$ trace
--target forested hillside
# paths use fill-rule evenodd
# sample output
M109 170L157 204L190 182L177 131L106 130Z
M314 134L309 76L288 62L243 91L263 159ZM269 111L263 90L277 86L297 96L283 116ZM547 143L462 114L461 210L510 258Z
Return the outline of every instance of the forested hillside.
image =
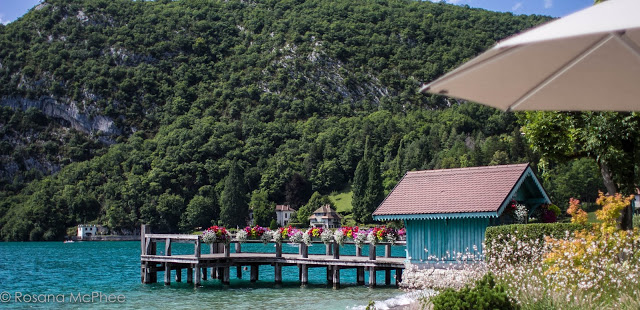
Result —
M491 46L495 41L547 20L539 16L516 16L426 1L204 1L46 0L16 22L0 27L0 105L5 106L0 112L0 238L7 240L52 240L62 238L68 228L81 223L103 223L115 230L133 229L141 223L150 223L156 231L186 231L222 220L228 226L237 222L225 214L245 214L229 206L248 205L264 196L269 203L289 203L300 208L315 191L325 195L349 186L366 147L379 164L381 184L389 191L407 170L512 163L538 160L522 140L516 116L485 107L416 93L421 82L431 80ZM242 198L228 203L230 196Z

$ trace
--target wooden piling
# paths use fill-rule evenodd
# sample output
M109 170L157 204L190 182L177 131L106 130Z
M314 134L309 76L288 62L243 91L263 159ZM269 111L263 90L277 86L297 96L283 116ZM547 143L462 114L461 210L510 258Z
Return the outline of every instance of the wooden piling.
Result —
M402 280L403 269L399 268L396 268L396 285L399 286L399 285Z
M371 244L369 246L369 260L376 260L376 246Z
M282 265L278 263L275 263L274 266L274 271L275 283L278 284L282 283Z
M356 257L362 257L362 249L361 247L357 247L356 245Z
M333 259L339 259L340 257L340 247L338 243L336 242L335 242L331 244L333 244Z
M308 258L308 248L306 244L302 243L299 246L299 252L302 258Z
M239 265L237 266L236 267L236 274L238 279L242 279L242 267L243 266Z
M335 289L339 289L340 285L340 267L338 266L333 266L333 288Z
M201 271L200 273L201 267L200 269L200 264L196 263L194 266L195 272L194 286L197 287L201 285Z
M193 283L193 269L191 266L187 268L187 283L189 284Z
M282 256L282 244L280 243L276 243L276 258L281 258Z
M301 267L301 280L300 280L302 285L306 285L308 282L308 265L306 264L302 264Z
M391 256L391 244L386 244L385 247L385 256L386 258L390 258Z
M258 281L259 275L259 265L255 264L253 264L251 265L250 276L250 280L251 282L255 282Z
M385 269L385 285L390 285L391 281L391 270L389 269Z
M223 272L222 283L226 285L229 285L230 283L230 268L229 266L225 266L224 268L223 266Z
M181 275L182 269L180 268L175 269L176 271L175 277L175 281L179 283L182 282L182 273Z
M371 266L369 268L369 286L371 287L375 287L376 285L376 271L375 267Z
M166 285L170 285L171 283L171 264L169 263L165 263L165 268L164 273L165 271L164 284Z
M236 243L235 244L235 252L238 253L242 253L241 244L240 242Z
M167 256L171 256L171 238L166 238L165 241L165 255Z
M333 283L333 266L329 265L325 268L327 269L326 271L327 283L328 285L332 285Z
M220 267L216 268L216 277L214 278L218 279L223 280L224 276L224 267ZM213 279L213 276L212 277Z
M356 280L358 285L364 285L365 280L365 276L364 267L357 267L356 270Z
M224 246L224 256L226 257L230 257L230 253L231 253L230 249L230 245L229 243L225 243Z
M330 244L325 244L325 251L326 255L331 255L333 254L332 249L332 243L328 243Z

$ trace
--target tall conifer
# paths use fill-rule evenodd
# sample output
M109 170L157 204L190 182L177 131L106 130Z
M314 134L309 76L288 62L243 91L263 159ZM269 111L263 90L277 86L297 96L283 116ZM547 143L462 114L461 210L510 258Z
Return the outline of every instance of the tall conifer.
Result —
M223 191L221 195L221 201L220 218L223 224L228 227L242 227L246 225L246 220L248 219L249 211L247 196L247 189L245 183L243 172L236 161L234 160L231 165L229 173L226 179Z

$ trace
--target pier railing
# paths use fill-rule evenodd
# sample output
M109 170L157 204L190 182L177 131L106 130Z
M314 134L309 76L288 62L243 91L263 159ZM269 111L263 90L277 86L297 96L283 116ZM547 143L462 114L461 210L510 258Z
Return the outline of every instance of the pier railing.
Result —
M202 239L200 235L164 234L152 234L143 232L141 238L141 243L142 255L157 255L157 242L164 242L164 256L171 256L172 243L194 243L194 248L193 257L200 257L202 252ZM369 250L367 256L369 260L374 260L378 257L392 258L393 257L404 257L402 256L392 256L392 246L406 246L406 241L398 241L394 243L382 242L375 245L367 244ZM263 241L257 240L248 240L241 242L234 238L230 243L218 243L208 244L210 254L224 254L225 257L231 257L231 244L233 244L235 249L235 253L243 253L242 248L242 243L264 243ZM321 244L325 245L325 255L330 256L334 259L340 259L341 255L340 250L341 246L335 241L328 244L313 239L312 244ZM298 255L302 258L308 258L309 253L307 244L301 243L296 243L298 246ZM282 243L268 242L275 245L275 257L282 257ZM362 252L362 248L356 246L356 255L346 255L342 254L342 256L348 256L365 257ZM376 247L385 247L384 255L377 255ZM354 244L354 242L346 242L343 244ZM253 253L272 254L261 252L250 252Z

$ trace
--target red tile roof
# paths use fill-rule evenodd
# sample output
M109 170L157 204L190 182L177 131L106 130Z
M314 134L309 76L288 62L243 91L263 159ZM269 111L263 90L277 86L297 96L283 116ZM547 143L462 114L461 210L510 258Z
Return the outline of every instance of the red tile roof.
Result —
M278 211L297 211L289 206L291 205L276 205L276 206L275 210Z
M375 211L372 215L397 215L451 213L489 212L496 212L500 207L520 178L529 166L528 164L517 164L515 165L507 165L437 170L407 172L403 178Z

